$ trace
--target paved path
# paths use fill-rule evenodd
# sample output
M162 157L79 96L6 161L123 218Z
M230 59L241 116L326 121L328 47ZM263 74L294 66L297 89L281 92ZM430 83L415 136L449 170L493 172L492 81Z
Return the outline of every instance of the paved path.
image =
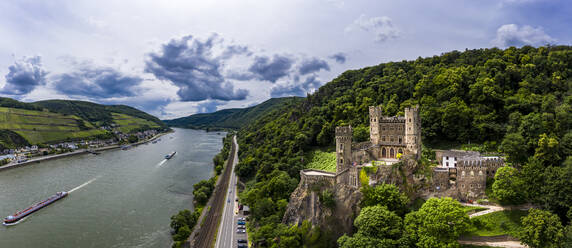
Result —
M528 247L519 243L521 242L515 241L510 241L496 242L476 241L464 241L460 240L459 243L462 244L467 244L481 246L501 247L510 248L526 248Z
M216 248L224 248L237 247L236 238L246 239L246 234L237 234L236 231L238 226L237 223L238 216L234 213L238 210L237 202L235 200L237 197L237 192L236 188L237 178L234 172L234 168L238 162L238 144L236 144L236 137L235 135L233 141L237 149L233 156L234 156L229 184L227 192L226 202L224 204L224 208L222 217L221 222L219 226L216 243Z
M462 205L467 206L479 207L488 208L487 210L480 211L469 215L469 218L471 218L499 211L502 211L507 209L501 206L486 205L474 204L462 203Z

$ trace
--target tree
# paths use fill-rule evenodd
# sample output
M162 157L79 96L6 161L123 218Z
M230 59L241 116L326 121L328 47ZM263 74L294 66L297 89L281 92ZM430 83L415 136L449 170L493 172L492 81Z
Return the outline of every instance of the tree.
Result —
M495 180L492 186L494 196L503 203L512 204L518 204L524 202L524 196L522 190L522 180L517 169L509 166L503 166L497 170L494 178Z
M402 222L401 218L384 206L371 206L363 208L357 218L355 219L354 224L358 229L358 232L368 236L383 239L399 239L401 236L402 229L401 231Z
M406 215L405 222L405 232L408 239L418 247L428 248L437 247L458 247L459 245L457 241L460 235L466 231L469 226L469 219L459 202L448 197L443 198L432 198L426 201L418 211L412 212Z
M409 201L408 197L404 194L400 192L398 187L392 184L382 184L374 187L366 186L362 187L361 191L363 195L360 204L361 208L378 205L385 206L390 210L401 216L405 214L407 210L407 205Z
M564 239L564 230L557 215L555 215L545 210L531 209L528 215L522 218L522 231L520 234L520 241L532 248L556 248L560 246Z
M525 139L518 133L511 133L506 135L502 142L500 146L501 151L507 155L507 161L514 163L525 163L527 156L527 147Z
M550 137L546 134L541 134L538 142L538 146L535 152L534 157L538 159L546 166L555 166L559 165L560 161L559 148L559 143L556 138Z
M402 219L393 212L384 206L370 206L362 209L354 222L354 226L359 230L351 237L344 235L337 240L340 247L395 247L402 234Z
M572 205L572 155L565 160L564 167L550 167L546 169L544 174L545 180L541 187L540 201L545 208L556 214L563 220L571 218L567 214Z

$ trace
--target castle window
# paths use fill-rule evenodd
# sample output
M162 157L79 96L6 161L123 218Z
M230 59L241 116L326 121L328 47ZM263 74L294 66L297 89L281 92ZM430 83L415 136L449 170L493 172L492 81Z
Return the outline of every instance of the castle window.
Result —
M470 173L472 178L473 176L474 178L474 171L472 171Z
M481 171L479 171L479 176L482 176L483 174L483 172Z
M462 171L462 177L465 177L466 174L465 171Z
M457 161L457 157L454 157L454 161Z
M450 157L446 156L446 160L449 160L449 158Z
M343 152L344 146L343 142L341 145L340 143L340 152Z
M382 136L382 141L386 141L385 136Z
M411 118L409 118L409 122L411 122Z
M400 136L398 141L400 145L402 142L402 137L401 138Z
M449 162L446 162L446 167L449 167Z
M411 131L411 127L409 127L408 130Z
M401 148L398 150L398 154L399 153L403 154L403 150Z
M465 185L463 183L462 186L463 190L465 187Z

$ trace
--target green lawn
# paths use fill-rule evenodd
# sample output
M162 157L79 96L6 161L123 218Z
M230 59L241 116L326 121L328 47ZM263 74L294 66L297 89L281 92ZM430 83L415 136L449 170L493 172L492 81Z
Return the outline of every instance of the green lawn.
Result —
M500 211L476 217L471 219L472 225L468 234L470 236L489 236L506 235L517 236L517 234L521 229L521 217L526 216L528 211L516 210L506 210L504 211Z
M306 165L306 169L315 169L327 171L331 172L335 172L336 170L336 155L334 151L330 151L314 150L309 153L309 155L305 158L310 162Z
M482 211L487 210L487 208L475 206L463 206L463 211L464 209L465 213L470 213L468 212L474 213Z

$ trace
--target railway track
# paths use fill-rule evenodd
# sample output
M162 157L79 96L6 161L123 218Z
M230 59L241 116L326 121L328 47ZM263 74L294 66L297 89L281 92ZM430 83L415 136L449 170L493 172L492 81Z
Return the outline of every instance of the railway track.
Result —
M217 185L216 185L211 205L205 217L204 223L193 240L191 242L191 247L211 247L214 242L214 239L218 229L218 224L222 215L228 185L234 160L236 149L235 139L234 139L226 166L221 179Z

